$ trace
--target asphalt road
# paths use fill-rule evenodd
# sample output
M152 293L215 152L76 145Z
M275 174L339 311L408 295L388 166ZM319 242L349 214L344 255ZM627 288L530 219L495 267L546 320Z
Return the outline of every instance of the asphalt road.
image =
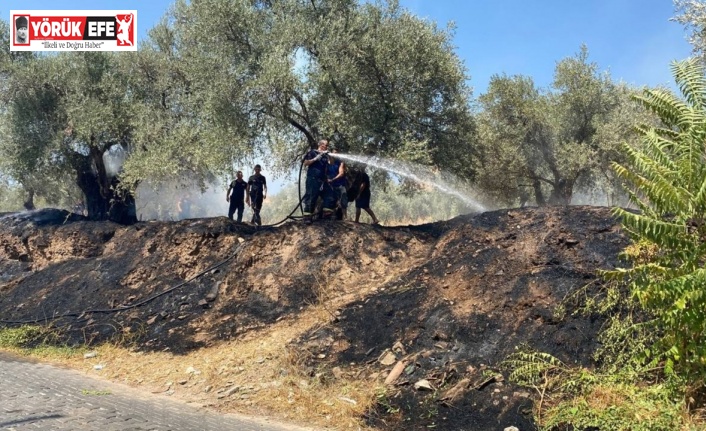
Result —
M113 431L142 431L155 430L164 431L227 430L250 431L305 431L303 428L232 415L225 415L204 410L165 396L144 393L126 386L96 379L79 372L36 363L0 352L0 430Z

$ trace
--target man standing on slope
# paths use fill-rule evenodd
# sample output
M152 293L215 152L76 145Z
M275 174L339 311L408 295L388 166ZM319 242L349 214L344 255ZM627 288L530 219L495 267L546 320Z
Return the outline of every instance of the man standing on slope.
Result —
M321 196L323 200L323 209L324 213L330 213L334 212L332 194L326 192L331 189L328 185L326 176L328 164L328 141L324 139L319 141L317 150L310 150L304 157L303 165L307 167L306 186L306 192L303 201L303 210L307 223L312 223L316 208L317 200Z
M254 166L255 174L250 177L247 183L246 203L252 207L253 215L251 222L259 226L261 225L260 211L267 192L266 178L261 173L261 166L258 164Z
M229 207L228 216L233 221L233 216L237 209L237 222L241 224L244 207L244 201L247 184L244 180L242 171L237 171L237 178L231 182L228 190L226 200L230 203Z

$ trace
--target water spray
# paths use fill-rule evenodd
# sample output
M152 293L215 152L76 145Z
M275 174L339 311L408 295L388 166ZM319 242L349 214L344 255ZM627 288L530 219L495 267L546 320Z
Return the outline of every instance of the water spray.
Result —
M367 156L336 153L330 155L351 162L356 162L368 165L391 172L395 174L412 180L418 183L433 187L446 194L454 196L476 211L483 212L488 210L467 192L463 190L469 188L465 182L452 174L444 173L434 173L430 167L412 163L375 156L371 157Z

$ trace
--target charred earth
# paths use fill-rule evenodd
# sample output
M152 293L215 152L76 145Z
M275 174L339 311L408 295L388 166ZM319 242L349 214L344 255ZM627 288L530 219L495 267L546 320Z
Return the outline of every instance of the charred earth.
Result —
M523 431L533 429L530 393L505 380L498 365L520 345L552 354L566 363L590 366L601 318L572 313L575 303L564 301L573 291L596 282L595 270L616 267L618 253L628 242L607 207L553 207L501 210L418 226L386 227L340 222L321 222L309 226L293 222L274 228L257 229L222 217L171 222L142 222L128 227L108 222L93 222L55 209L5 215L0 218L0 319L5 327L28 323L51 324L61 335L61 342L93 345L132 333L136 349L147 353L166 350L179 356L242 337L285 320L294 322L311 307L323 306L331 316L326 325L318 325L287 340L285 347L302 358L300 365L314 376L335 381L342 374L386 387L385 395L364 412L364 422L377 429L501 430L512 425ZM227 400L214 397L214 407L227 409ZM559 315L554 311L561 302L566 312Z

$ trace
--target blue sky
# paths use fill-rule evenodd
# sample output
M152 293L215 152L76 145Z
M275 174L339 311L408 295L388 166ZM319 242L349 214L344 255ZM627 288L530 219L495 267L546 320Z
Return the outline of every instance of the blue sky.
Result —
M672 84L668 64L673 60L687 58L690 54L690 47L685 39L685 33L681 25L668 20L674 15L674 8L671 0L408 0L401 0L401 4L417 15L436 22L443 27L452 20L456 27L454 41L458 54L465 63L476 96L486 90L491 75L498 73L530 75L540 87L550 84L555 64L558 60L577 53L582 42L587 45L591 59L615 78L636 85ZM140 38L160 20L172 2L168 0L137 1L133 0L9 0L0 5L0 16L7 20L11 9L134 9L138 11L138 29Z

